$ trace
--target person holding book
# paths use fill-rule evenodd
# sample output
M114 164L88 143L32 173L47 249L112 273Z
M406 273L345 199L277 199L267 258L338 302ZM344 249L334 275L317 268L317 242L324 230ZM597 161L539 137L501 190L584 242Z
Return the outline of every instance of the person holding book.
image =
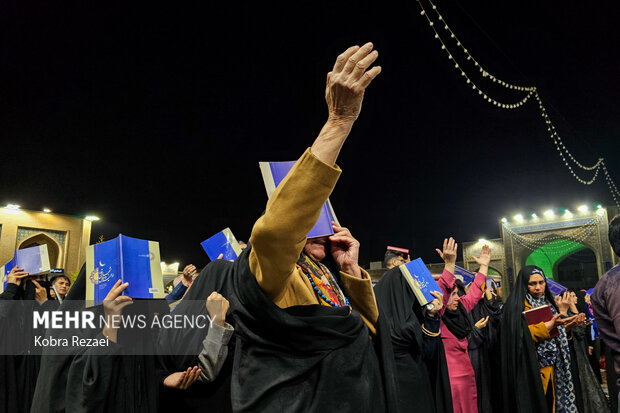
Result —
M440 323L439 312L443 307L443 295L438 291L430 291L435 298L430 304L430 308L421 306L412 289L398 267L394 267L385 273L374 288L380 312L389 320L391 338L394 355L398 387L398 412L411 412L414 405L417 413L439 413L452 411L452 399L445 353L440 334Z
M467 338L473 329L468 315L480 300L482 296L482 287L486 282L486 277L490 260L490 249L487 245L483 246L480 257L473 257L480 266L479 270L465 295L459 297L455 272L458 245L452 237L444 240L443 250L435 250L446 263L438 284L442 290L444 305L441 322L442 340L445 348L453 400L453 409L455 413L477 413L477 393L475 375L468 353L468 343ZM479 328L484 328L481 323Z
M305 152L279 184L267 204L265 214L254 224L248 246L233 264L229 273L234 292L230 298L236 334L232 390L232 402L234 411L342 411L375 412L391 411L396 397L389 329L382 328L370 277L358 264L359 243L347 228L333 224L334 235L325 238L307 240L307 235L315 224L341 172L336 163L339 152L360 112L366 88L381 71L380 67L370 67L378 56L371 43L349 48L339 56L327 78L325 93L328 109L328 119L312 146ZM327 254L331 256L338 270L333 272L320 262Z
M158 368L160 380L160 411L202 412L206 411L232 412L230 387L233 361L234 343L230 341L234 333L234 323L229 315L229 299L231 292L228 288L229 283L227 271L234 265L227 260L219 259L208 264L195 279L187 293L175 308L174 314L185 317L207 316L215 322L204 329L199 328L181 329L163 329L158 336Z
M9 340L0 344L0 412L29 413L39 372L41 356L37 354L31 354L34 345L32 341L25 338L44 333L43 328L33 329L32 320L27 317L33 309L53 310L58 302L50 299L44 280L46 276L42 274L31 275L22 268L14 266L7 275L7 282L6 289L0 296L0 336L5 337L11 336L10 345ZM13 345L19 343L20 352L16 354Z
M193 264L189 264L185 266L181 275L177 276L173 282L174 288L165 298L168 303L171 304L183 298L192 284L196 273L196 268Z
M408 256L406 257L401 253L397 251L388 249L385 254L384 259L384 265L388 270L398 266L407 262L408 262Z
M475 373L477 393L478 413L491 413L501 411L501 392L493 391L497 384L501 382L501 376L499 350L499 333L501 325L501 299L497 296L495 288L489 288L488 282L482 298L469 314L471 322L474 326L471 333L468 337L468 354Z
M585 316L581 315L568 316L569 299L567 294L557 300L552 295L546 282L545 274L539 267L530 265L522 268L518 275L514 287L503 308L501 332L501 361L503 380L504 411L521 413L530 412L578 412L578 405L575 390L575 384L571 368L571 355L568 341L570 329L585 322ZM546 306L549 310L547 320L528 324L524 312L538 308L547 311Z

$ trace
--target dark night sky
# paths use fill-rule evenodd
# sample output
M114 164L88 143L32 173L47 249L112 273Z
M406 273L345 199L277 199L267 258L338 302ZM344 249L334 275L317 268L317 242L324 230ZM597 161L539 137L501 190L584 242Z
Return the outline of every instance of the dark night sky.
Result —
M362 242L361 264L381 258L387 244L413 248L413 255L435 262L434 248L450 234L463 241L498 236L498 218L587 202L613 203L603 179L588 188L576 182L557 156L534 101L513 112L491 106L470 91L442 53L415 1L303 1L282 3L200 2L38 2L14 0L0 2L0 131L4 149L0 177L0 202L15 202L30 210L47 206L62 214L99 214L103 220L93 225L92 241L102 234L109 240L119 233L159 241L163 260L203 265L209 262L198 242L229 225L237 237L246 240L267 199L257 161L296 159L313 141L325 120L324 80L336 56L349 45L374 41L383 71L367 91L362 113L338 160L344 172L331 198L338 218ZM518 1L437 1L437 5L469 50L488 70L507 81L536 86L568 148L586 165L603 156L619 184L620 88L617 18L614 2ZM506 101L519 101L521 94L501 90L473 75L479 83Z

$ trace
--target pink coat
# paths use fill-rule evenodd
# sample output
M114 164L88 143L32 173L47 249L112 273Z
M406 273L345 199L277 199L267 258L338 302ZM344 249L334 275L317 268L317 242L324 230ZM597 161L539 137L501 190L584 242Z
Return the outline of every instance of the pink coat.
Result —
M454 413L477 413L477 392L474 371L469 358L467 338L457 339L441 320L441 333L446 355L451 386L453 402ZM472 310L482 297L483 293L481 289L486 280L486 275L478 273L473 281L468 293L460 298L460 303L462 303L468 313ZM444 297L444 308L441 312L442 316L454 288L456 279L455 275L444 269L438 282Z

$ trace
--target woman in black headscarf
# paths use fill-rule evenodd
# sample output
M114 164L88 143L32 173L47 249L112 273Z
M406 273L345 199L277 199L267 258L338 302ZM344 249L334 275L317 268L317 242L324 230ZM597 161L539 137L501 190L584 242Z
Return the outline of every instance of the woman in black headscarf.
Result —
M33 351L33 337L37 334L43 334L42 329L33 330L31 314L33 310L47 310L54 309L57 305L57 301L49 300L50 296L43 280L44 276L30 276L20 268L14 267L8 275L7 286L4 292L0 296L0 335L4 338L11 337L0 341L0 411L23 413L29 412L39 372L41 356Z
M160 411L165 412L179 410L185 412L201 412L205 411L232 412L230 387L232 371L232 356L234 352L234 341L229 342L233 330L231 318L228 317L219 341L221 348L214 357L205 357L205 339L212 339L207 335L212 334L217 330L195 328L191 329L170 329L162 330L158 339L159 356L158 363L160 386ZM190 316L208 316L205 302L215 291L228 299L231 293L228 276L233 263L219 259L207 265L195 279L186 294L172 312L177 315ZM183 371L194 366L201 366L201 378L188 387L168 387L166 378L175 373ZM205 374L210 370L210 374Z
M141 335L137 336L122 330L115 331L109 336L109 347L55 348L53 354L44 353L41 359L41 366L31 410L38 413L134 412L139 413L149 413L157 411L158 390L152 341L149 336ZM106 313L103 305L85 308L86 274L84 265L75 282L59 308L60 311L93 312L95 320ZM60 334L71 341L71 337L75 335L81 338L106 338L100 328L64 329L53 333L55 337ZM114 305L125 306L131 299L127 297L117 297L127 285L118 283L106 298L107 303L119 299ZM122 345L127 345L140 350L131 355L123 355ZM117 309L129 314L132 306Z
M374 288L379 310L389 322L398 386L398 412L410 412L415 405L415 412L426 413L452 412L452 401L446 359L440 335L440 320L437 313L443 306L442 294L437 293L433 302L433 310L427 311L422 309L398 267L394 267L386 272Z
M493 391L501 380L499 341L499 336L501 321L501 300L493 290L487 288L482 299L470 313L470 319L474 327L468 339L468 352L476 378L476 386L478 397L478 413L491 413L501 411L502 405L501 392Z
M573 342L575 361L579 378L584 408L584 413L602 413L609 412L609 407L604 393L589 362L587 347L586 334L589 332L585 326L577 326L572 331ZM575 291L570 295L573 300L569 309L568 315L584 314L588 314L588 307L585 298L585 292L581 291Z
M526 266L519 273L514 287L503 308L501 335L501 360L503 384L504 413L542 413L563 412L574 413L578 411L571 368L570 350L565 326L572 329L579 321L579 316L561 318L560 311L547 285L544 273L538 266ZM551 309L554 316L551 320L529 326L522 312L547 304ZM559 336L551 339L549 331L557 327L559 331Z

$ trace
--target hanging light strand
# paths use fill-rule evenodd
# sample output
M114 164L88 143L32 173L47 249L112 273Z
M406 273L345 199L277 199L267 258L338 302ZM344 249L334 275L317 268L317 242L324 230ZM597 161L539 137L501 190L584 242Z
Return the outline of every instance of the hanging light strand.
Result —
M620 192L617 187L615 183L612 179L606 166L604 162L603 161L602 166L609 189L612 194L615 203L618 209L620 209Z
M444 30L448 33L451 39L453 39L457 46L461 48L462 52L466 55L467 60L472 62L472 64L476 67L483 77L488 77L493 82L501 85L508 89L523 91L535 91L537 87L531 86L523 86L510 83L498 78L489 72L472 56L449 26L445 19L438 10L436 5L430 0L428 1L431 7L437 16L437 18L443 25ZM430 23L433 23L430 18L426 13L421 0L417 0L422 10L421 14L426 15ZM430 26L435 30L436 38L438 38L438 34L434 28L434 24Z
M477 91L477 94L490 104L506 109L515 109L522 106L534 95L536 88L532 87L525 88L521 86L509 85L514 89L529 92L520 101L512 103L507 103L501 102L491 97L478 86L474 82L461 67L456 60L454 56L450 51L436 29L435 24L426 11L420 0L417 0L422 10L421 15L425 16L428 23L434 33L434 37L440 42L441 48L446 54L447 58L454 63L454 68L457 69L465 80L466 84L470 85L473 90ZM480 70L484 77L492 76L487 72L474 60L475 64ZM463 49L466 52L468 60L473 60L467 51L459 42L457 42ZM444 27L446 30L450 30L448 26L444 23ZM456 38L452 32L450 31L452 37ZM437 6L433 5L433 7L435 11ZM502 81L503 84L510 85L507 83ZM493 76L492 79L498 80ZM440 16L440 20L444 19Z
M488 71L474 58L449 26L445 19L438 10L436 5L430 0L428 1L439 23L435 23L424 7L421 0L417 0L421 10L420 14L425 17L434 34L434 38L440 42L442 50L446 52L448 59L454 62L455 69L459 70L466 83L486 101L498 107L509 109L515 109L522 106L533 96L537 100L541 114L544 119L551 139L567 169L578 182L585 185L590 185L596 181L602 166L607 183L616 205L620 208L620 192L611 177L604 163L604 158L599 158L597 162L591 166L584 165L578 161L566 147L548 115L535 86L523 86L510 83L496 77ZM491 97L476 85L473 81L458 63L435 27L440 25L466 56L467 61L471 62L484 77L508 89L528 92L528 94L518 102L509 104L503 103ZM575 172L569 160L578 168L585 171L595 171L591 179L584 179Z
M573 243L581 243L596 232L598 226L599 220L598 218L592 218L589 222L579 227L581 231L578 235L574 236L569 235L565 236L537 237L528 237L520 234L512 230L508 225L504 224L504 229L517 243L530 250L534 250L544 248L549 251L560 251L565 249ZM555 245L548 245L551 241L566 241Z

